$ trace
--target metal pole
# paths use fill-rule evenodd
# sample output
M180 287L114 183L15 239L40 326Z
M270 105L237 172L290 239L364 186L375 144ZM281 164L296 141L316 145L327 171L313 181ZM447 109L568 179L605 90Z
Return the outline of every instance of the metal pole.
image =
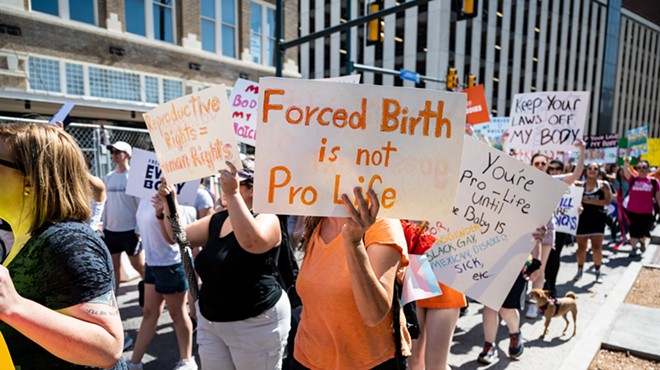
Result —
M347 52L346 57L347 55L346 70L346 75L352 74L353 69L351 47L352 47L351 38L351 28L346 29L346 44ZM351 21L352 15L352 1L348 0L347 3L347 21Z
M275 53L276 57L275 64L276 62L276 77L282 77L282 69L284 54L286 49L283 44L284 44L282 28L283 18L282 3L284 2L281 0L277 0L276 4L275 21L275 27L276 49Z

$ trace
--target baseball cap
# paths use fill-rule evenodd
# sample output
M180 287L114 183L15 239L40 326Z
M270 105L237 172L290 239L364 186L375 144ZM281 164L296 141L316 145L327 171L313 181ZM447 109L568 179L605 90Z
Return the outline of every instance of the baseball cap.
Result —
M117 149L115 150L126 152L130 157L132 154L132 147L127 143L122 141L118 141L113 144L107 145L107 149L112 149L110 148Z
M254 173L251 169L245 168L243 168L239 170L238 169L237 174L240 183L244 183L253 184L254 177Z

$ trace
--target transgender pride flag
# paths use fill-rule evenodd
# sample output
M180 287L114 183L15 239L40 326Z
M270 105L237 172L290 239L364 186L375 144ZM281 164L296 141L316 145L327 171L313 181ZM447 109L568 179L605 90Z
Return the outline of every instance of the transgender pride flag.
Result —
M421 255L409 254L410 263L406 269L402 289L402 294L401 305L421 299L442 295L439 285L428 260L425 254Z

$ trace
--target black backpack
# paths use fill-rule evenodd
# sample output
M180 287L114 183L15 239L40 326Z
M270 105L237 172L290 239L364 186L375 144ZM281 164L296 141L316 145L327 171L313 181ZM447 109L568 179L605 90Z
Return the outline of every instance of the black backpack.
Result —
M297 293L295 285L299 270L299 267L294 255L288 232L288 215L278 215L281 231L282 240L278 248L274 248L274 254L271 260L271 265L273 269L273 273L284 290L287 293L292 309L303 305Z

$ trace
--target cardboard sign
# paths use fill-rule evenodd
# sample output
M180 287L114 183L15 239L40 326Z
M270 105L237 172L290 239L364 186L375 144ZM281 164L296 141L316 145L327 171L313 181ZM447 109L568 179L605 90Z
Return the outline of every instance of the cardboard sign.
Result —
M575 141L583 138L589 105L590 92L540 92L536 93L515 94L511 107L509 136L504 146L513 149L526 149L564 151L572 150Z
M350 74L352 75L347 75L343 76L327 78L319 79L315 79L315 81L320 81L333 82L340 83L359 84L361 79L361 75L359 74Z
M255 146L256 140L256 120L257 112L259 87L258 83L238 78L235 83L229 101L231 105L233 125L237 141L253 146Z
M143 115L160 164L169 182L174 183L179 183L212 175L226 167L225 161L230 161L238 168L242 168L225 87L224 85L218 85L165 103Z
M534 243L532 236L537 227L546 225L568 185L534 168L467 136L463 149L462 164L456 201L450 218L432 222L429 231L438 240L426 254L438 281L494 309L499 309L528 257Z
M648 152L648 126L643 126L641 127L635 128L627 131L628 143L628 155L632 157L640 157Z
M575 236L576 234L579 218L579 209L581 205L584 188L575 186L569 186L560 201L553 214L556 232L561 232Z
M257 212L282 214L347 217L340 194L346 193L353 200L353 187L373 188L378 195L381 206L379 213L380 217L412 219L435 219L450 212L456 192L465 125L466 94L428 90L275 78L261 78L260 85L257 149L255 159L254 208Z
M127 181L126 190L126 194L142 198L150 198L156 194L163 173L159 165L155 153L135 148L131 158L131 171ZM194 206L199 185L199 180L194 180L189 182L174 184L177 191L177 200L179 204L185 205Z
M433 273L426 255L421 255L409 254L410 263L405 270L402 291L401 305L421 299L431 298L432 297L442 295L442 292Z
M584 139L586 144L585 157L585 163L596 163L600 165L608 163L616 163L618 154L618 134L606 134L608 135L585 136Z
M660 167L660 139L654 138L648 138L648 151L646 154L642 155L642 159L647 160L651 166Z
M63 128L67 128L71 121L69 116L75 105L74 103L65 103L51 119L48 124L50 125L54 125L58 122L62 122Z
M479 85L466 89L461 92L468 93L467 102L466 119L468 123L475 125L485 123L490 121L489 112L485 95L484 85Z
M499 150L503 150L502 145L502 135L508 130L510 118L508 117L490 117L490 122L473 126L474 135L487 142L493 147Z

